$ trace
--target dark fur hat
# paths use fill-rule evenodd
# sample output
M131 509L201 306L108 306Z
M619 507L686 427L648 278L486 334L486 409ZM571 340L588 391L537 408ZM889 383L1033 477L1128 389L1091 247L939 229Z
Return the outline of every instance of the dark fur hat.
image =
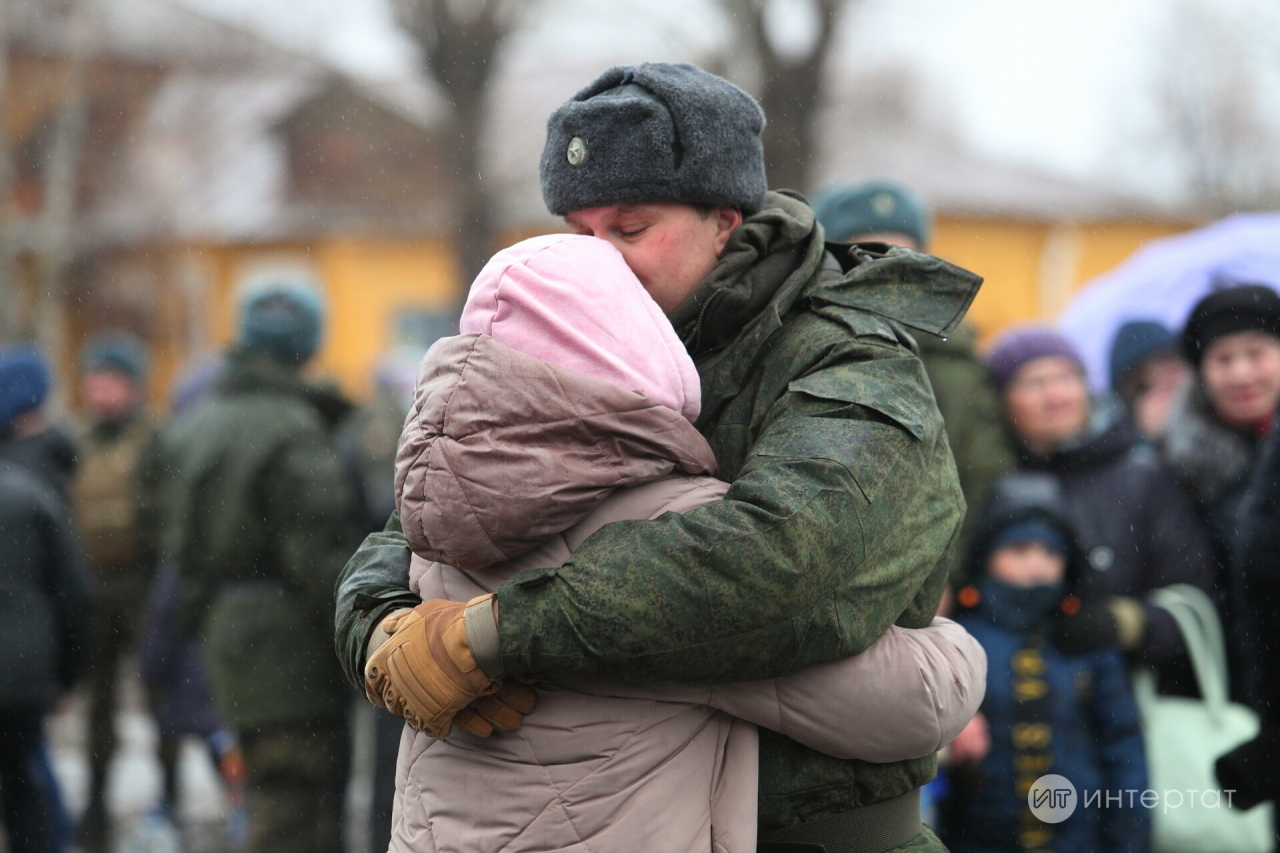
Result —
M552 214L563 215L572 211L623 203L678 202L701 205L739 207L746 215L761 209L767 189L761 138L765 117L756 100L736 85L693 65L668 63L644 63L635 66L613 66L550 115L540 170L544 201Z

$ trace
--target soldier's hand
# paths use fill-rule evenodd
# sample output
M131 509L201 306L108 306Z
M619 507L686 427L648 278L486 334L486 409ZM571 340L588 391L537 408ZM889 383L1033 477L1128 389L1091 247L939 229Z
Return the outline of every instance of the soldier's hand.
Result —
M495 728L508 731L518 728L525 717L537 707L538 697L535 691L528 685L537 679L504 679L496 693L478 698L454 717L454 723L461 728L477 736L488 737Z
M406 613L392 614L380 626L390 636L369 658L365 667L366 691L371 699L433 737L442 737L448 734L455 716L478 698L492 695L500 688L479 667L468 645L463 615L466 607L492 596L483 596L467 603L444 600L428 600ZM492 715L505 723L512 719L506 710L486 706ZM516 710L527 705L527 698L510 707Z

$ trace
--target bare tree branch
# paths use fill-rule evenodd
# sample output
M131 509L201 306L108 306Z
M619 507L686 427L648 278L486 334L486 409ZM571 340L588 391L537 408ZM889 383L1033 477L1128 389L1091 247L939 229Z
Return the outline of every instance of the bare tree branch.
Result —
M444 152L460 192L455 235L462 277L467 281L474 277L487 261L496 241L494 202L482 178L480 156L488 91L498 50L515 25L528 0L453 0L395 0L394 7L400 24L421 48L425 72L441 86L452 108Z
M788 57L779 51L770 37L766 20L768 0L722 0L723 8L735 21L742 41L748 43L758 58L763 79L758 95L768 121L764 135L766 166L770 186L806 190L810 188L812 159L815 152L815 120L823 89L825 66L831 50L838 16L849 3L844 0L810 0L817 20L817 32L810 50L801 57Z
M14 339L18 325L17 308L19 304L16 256L17 251L16 222L13 214L14 192L14 162L7 118L8 110L0 108L0 346ZM9 3L0 3L0 104L7 103L8 87Z
M1163 141L1170 146L1185 172L1189 192L1214 214L1237 209L1263 209L1280 202L1280 181L1275 177L1280 166L1277 131L1265 118L1259 91L1260 70L1241 49L1240 34L1215 12L1184 0L1169 7L1167 64L1160 69L1155 95Z
M66 77L61 101L56 112L43 170L43 202L36 235L38 259L37 304L43 304L63 296L65 272L72 258L72 226L76 212L81 156L88 120L88 104L86 94L86 66L90 52L91 22L86 4L81 0L73 9L68 20L69 35ZM40 312L38 308L32 320L37 320Z

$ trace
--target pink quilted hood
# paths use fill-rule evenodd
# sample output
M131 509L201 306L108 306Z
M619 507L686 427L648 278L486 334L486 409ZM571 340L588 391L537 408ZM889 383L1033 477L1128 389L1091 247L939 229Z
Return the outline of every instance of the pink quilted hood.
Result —
M526 240L496 254L480 273L472 287L460 321L461 334L484 334L522 353L628 390L640 390L692 421L700 414L700 381L694 364L671 324L614 247L606 241L586 236L555 234Z

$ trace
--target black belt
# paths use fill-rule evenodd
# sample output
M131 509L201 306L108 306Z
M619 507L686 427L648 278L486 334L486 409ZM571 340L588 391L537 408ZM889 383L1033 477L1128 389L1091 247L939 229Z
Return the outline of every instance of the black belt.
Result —
M757 853L884 853L909 843L923 831L920 808L920 792L917 788L903 795L807 823L765 833L758 842Z

